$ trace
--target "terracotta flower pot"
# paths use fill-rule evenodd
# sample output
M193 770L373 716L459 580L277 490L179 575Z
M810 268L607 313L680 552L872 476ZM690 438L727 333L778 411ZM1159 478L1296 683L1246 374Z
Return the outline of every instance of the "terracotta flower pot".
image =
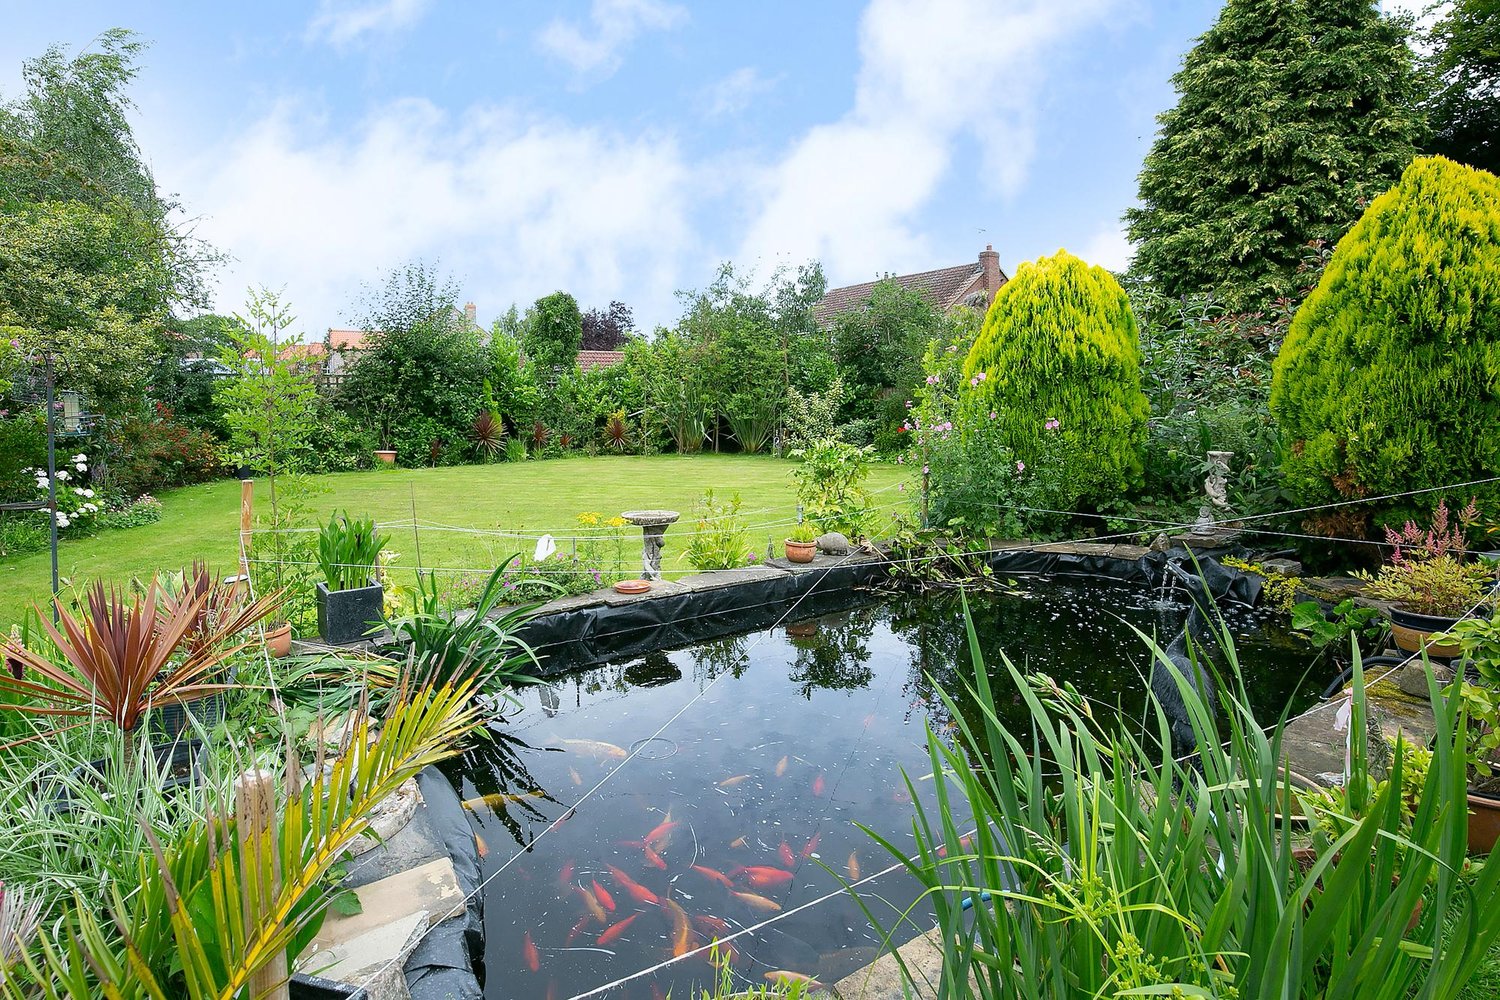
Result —
M271 657L279 659L289 656L291 651L291 628L289 623L284 622L267 629L265 639L268 653Z
M1470 854L1488 855L1500 838L1500 799L1470 791L1467 796L1469 811L1468 846Z
M786 560L795 563L812 563L817 550L817 542L801 542L788 539L784 541Z
M376 457L383 463L389 465L394 465L396 460L396 451L393 449L377 449L374 453Z

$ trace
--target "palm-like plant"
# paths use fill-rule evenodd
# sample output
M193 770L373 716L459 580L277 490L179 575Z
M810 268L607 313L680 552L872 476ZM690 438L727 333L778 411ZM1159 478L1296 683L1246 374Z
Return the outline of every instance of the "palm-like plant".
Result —
M268 617L280 607L280 596L272 593L251 600L242 588L218 579L203 561L195 561L189 568L182 570L180 585L162 587L157 606L160 619L167 622L185 602L202 598L202 602L184 639L184 647L190 654L201 654L215 643L233 639Z
M77 618L58 601L56 627L43 617L40 623L58 652L55 662L9 638L0 636L0 650L7 662L21 665L22 675L0 671L0 693L19 695L14 701L0 701L0 708L58 720L58 728L68 728L66 720L106 718L126 734L133 733L148 713L169 704L177 704L227 689L227 685L207 682L208 675L247 644L234 637L279 606L276 594L256 601L216 621L210 603L223 612L229 601L214 587L164 598L160 583L153 581L144 592L129 599L119 590L97 583L86 592L84 610ZM41 676L40 681L25 678L27 669Z
M608 446L618 452L624 452L629 446L629 429L624 409L618 409L608 415L605 426L605 439Z
M480 456L487 461L493 461L503 452L505 445L505 434L503 422L495 413L487 410L480 412L471 425L471 438Z

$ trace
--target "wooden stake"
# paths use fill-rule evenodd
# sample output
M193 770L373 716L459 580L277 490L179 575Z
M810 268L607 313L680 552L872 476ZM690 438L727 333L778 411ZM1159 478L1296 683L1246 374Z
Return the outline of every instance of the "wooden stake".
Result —
M248 578L249 574L248 558L250 549L253 512L253 480L245 479L241 481L240 530L240 576Z
M265 768L243 772L233 784L243 879L241 885L242 905L248 928L257 926L270 909L280 885L281 874L273 827L276 815L274 774ZM289 1000L287 956L282 951L251 975L248 982L251 1000Z

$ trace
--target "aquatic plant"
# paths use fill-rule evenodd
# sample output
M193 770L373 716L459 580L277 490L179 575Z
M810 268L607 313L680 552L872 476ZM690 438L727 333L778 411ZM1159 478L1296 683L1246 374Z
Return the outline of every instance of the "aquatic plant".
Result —
M366 587L375 575L385 541L378 531L373 519L351 519L347 514L341 513L333 516L319 531L317 559L323 580L330 591L347 590Z
M753 560L754 553L743 519L739 513L742 503L738 493L726 500L716 498L713 489L709 489L697 503L695 527L685 552L686 559L693 568L701 571L735 569Z
M926 889L918 904L934 907L944 959L938 997L1051 998L1171 994L1244 1000L1297 997L1340 1000L1454 996L1500 937L1500 925L1485 909L1500 885L1500 864L1488 864L1471 883L1466 881L1465 726L1461 711L1428 682L1437 735L1409 825L1403 815L1403 760L1396 758L1387 782L1371 788L1363 740L1353 739L1346 784L1351 821L1336 838L1312 829L1304 852L1282 803L1293 793L1283 762L1283 721L1267 734L1251 717L1228 626L1216 629L1234 683L1220 685L1229 738L1222 746L1213 711L1154 644L1153 655L1174 675L1201 749L1191 761L1162 760L1160 747L1170 745L1170 721L1153 695L1147 737L1109 729L1077 693L1004 665L1028 711L1024 731L1002 723L971 621L967 633L976 669L967 693L977 711L965 713L950 695L942 697L959 729L954 740L928 729L937 806L916 806L916 855L870 832ZM1364 733L1365 695L1356 647L1350 731ZM921 803L915 780L905 777L912 800ZM974 817L972 834L962 827L965 811Z

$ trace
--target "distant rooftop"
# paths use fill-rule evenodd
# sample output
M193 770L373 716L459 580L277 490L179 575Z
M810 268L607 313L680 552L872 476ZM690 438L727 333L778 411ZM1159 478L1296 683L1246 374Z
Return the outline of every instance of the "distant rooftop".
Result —
M995 293L1008 279L999 267L998 254L988 245L975 262L904 275L890 275L878 280L892 280L905 289L921 292L939 310L946 312L974 300L983 307L988 305ZM864 306L869 300L878 281L867 282L830 289L813 308L814 320L822 327L830 326L838 315Z

